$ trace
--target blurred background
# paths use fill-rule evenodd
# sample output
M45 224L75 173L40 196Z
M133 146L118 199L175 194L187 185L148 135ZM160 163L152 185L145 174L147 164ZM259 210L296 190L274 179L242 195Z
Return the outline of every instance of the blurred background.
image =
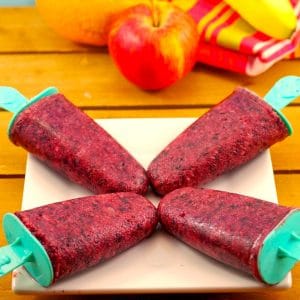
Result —
M27 5L32 5L34 4L34 0L0 0L0 6L13 6L18 5L22 6Z

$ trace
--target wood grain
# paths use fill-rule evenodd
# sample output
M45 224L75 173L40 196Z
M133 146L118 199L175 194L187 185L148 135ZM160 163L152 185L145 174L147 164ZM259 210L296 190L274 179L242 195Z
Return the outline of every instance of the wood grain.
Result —
M35 94L41 89L47 86L57 86L64 93L71 98L80 106L94 106L103 108L126 107L149 107L169 106L190 107L195 105L200 106L208 106L216 103L226 96L238 85L248 87L263 96L277 79L286 75L300 75L300 60L280 62L268 71L258 77L250 77L219 70L198 64L192 73L169 89L155 93L148 93L140 90L125 80L116 69L105 48L83 46L63 39L46 26L35 8L1 8L0 27L0 68L6 72L1 72L1 85L6 85L18 88L27 96L31 96ZM300 98L294 102L300 104Z
M116 68L108 54L104 51L98 53L24 54L0 54L1 85L15 87L28 97L32 97L43 89L49 86L55 86L68 97L73 100L76 105L89 108L94 107L101 109L138 108L148 109L162 107L184 108L207 107L217 103L231 93L236 86L245 86L263 96L280 77L290 74L300 75L300 60L280 62L270 70L259 76L252 78L215 69L205 66L199 65L183 79L167 89L157 92L147 92L140 89L125 80ZM293 103L300 104L300 98Z
M35 7L17 8L6 7L1 9L0 26L0 53L21 53L44 52L78 52L95 51L94 47L89 47L77 44L62 38L54 32L46 25Z

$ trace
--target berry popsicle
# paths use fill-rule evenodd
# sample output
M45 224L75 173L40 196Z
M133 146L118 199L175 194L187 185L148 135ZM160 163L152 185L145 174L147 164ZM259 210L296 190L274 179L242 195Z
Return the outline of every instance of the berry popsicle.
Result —
M285 207L269 202L242 195L214 190L185 187L171 192L160 201L158 208L159 219L165 229L174 236L203 253L219 261L251 274L257 279L265 283L272 285L279 283L300 259L300 209Z
M200 186L214 179L218 176L247 162L272 145L286 138L292 131L291 126L279 110L295 98L300 95L300 77L289 76L281 79L273 88L267 96L265 101L247 89L238 88L229 96L197 120L169 144L150 164L147 171L151 184L158 194L164 195L177 188L188 186Z
M70 102L54 88L49 88L28 102L25 98L14 89L6 87L0 87L0 106L15 113L10 123L8 133L11 140L16 146L21 146L45 163L71 180L89 189L97 194L112 192L133 192L145 195L148 187L148 180L144 169L118 142L93 120Z
M3 225L7 240L11 244L0 249L0 276L4 275L21 265L25 267L31 276L43 286L48 286L57 281L72 274L86 269L112 257L135 245L142 240L150 235L155 229L158 221L156 209L152 203L141 195L129 192L122 192L77 198L47 205L27 210L5 215Z

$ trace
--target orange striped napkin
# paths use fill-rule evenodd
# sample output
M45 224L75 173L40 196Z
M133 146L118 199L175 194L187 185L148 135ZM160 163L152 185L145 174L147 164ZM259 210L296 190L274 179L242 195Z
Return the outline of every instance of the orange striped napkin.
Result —
M290 38L285 40L277 40L257 30L244 20L241 16L222 0L200 0L188 11L197 23L200 36L200 41L198 53L198 61L210 65L253 76L262 73L278 61L284 58L293 58L300 57L300 0L290 0L298 20L297 28Z

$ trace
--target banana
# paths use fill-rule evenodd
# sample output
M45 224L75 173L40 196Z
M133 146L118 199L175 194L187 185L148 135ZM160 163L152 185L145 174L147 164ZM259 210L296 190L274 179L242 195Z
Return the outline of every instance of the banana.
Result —
M297 19L295 13L291 4L289 0L223 0L242 16L241 17L247 21L251 25L256 29L274 38L279 39L286 39L290 37L296 28L297 23Z

